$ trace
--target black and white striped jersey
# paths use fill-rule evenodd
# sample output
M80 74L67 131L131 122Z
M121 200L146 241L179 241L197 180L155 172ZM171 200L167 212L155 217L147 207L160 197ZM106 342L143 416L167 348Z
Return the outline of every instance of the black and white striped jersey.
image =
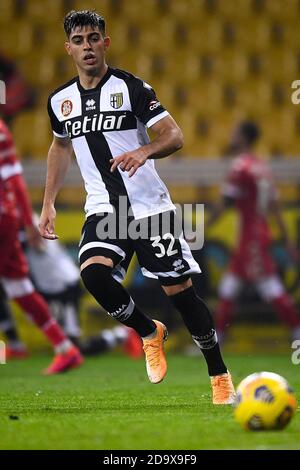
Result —
M118 169L111 174L109 160L125 152L136 149L150 141L146 130L169 114L158 101L153 89L146 83L129 73L116 69L108 68L107 72L95 88L86 90L80 84L77 76L51 94L48 101L48 110L54 135L58 137L70 136L76 157L84 182L87 194L85 208L86 216L101 212L113 212L113 207L118 204L119 196L126 196L133 213L135 220L174 209L168 190L156 172L153 160L148 160L130 179L127 172Z

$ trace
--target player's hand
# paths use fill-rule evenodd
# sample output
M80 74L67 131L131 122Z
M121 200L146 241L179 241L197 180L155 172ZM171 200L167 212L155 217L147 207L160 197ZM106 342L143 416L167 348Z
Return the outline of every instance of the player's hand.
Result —
M111 170L109 171L114 172L118 166L122 171L129 172L128 176L130 177L134 175L140 166L141 167L146 162L147 158L146 152L141 148L138 149L130 152L124 153L110 160L110 163L112 163Z
M40 217L39 228L40 235L45 239L54 240L60 238L55 234L55 230L54 223L56 215L56 211L53 205L51 206L43 209Z

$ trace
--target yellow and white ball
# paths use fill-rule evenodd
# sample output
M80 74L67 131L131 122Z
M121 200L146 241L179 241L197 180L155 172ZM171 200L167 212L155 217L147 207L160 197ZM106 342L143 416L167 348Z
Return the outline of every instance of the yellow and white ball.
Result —
M236 400L234 406L234 414L237 421L244 429L256 431L261 430L272 430L285 428L294 415L297 407L297 401L293 391L286 380L279 375L271 372L260 372L249 375L238 385Z

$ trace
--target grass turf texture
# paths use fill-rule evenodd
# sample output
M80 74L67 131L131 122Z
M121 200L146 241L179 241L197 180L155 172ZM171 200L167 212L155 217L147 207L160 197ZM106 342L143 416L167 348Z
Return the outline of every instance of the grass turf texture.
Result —
M146 449L300 449L300 428L299 411L285 431L251 433L242 430L234 420L231 406L215 406L211 404L210 388L204 361L199 357L170 356L168 361L169 369L165 381L158 385L153 385L148 382L143 360L135 361L114 354L86 360L84 366L67 374L49 377L40 376L40 370L49 363L49 357L34 357L24 361L16 361L0 366L0 422L1 432L0 449ZM299 367L292 364L289 356L236 356L226 358L236 384L249 373L264 370L274 371L284 376L294 388L299 400L300 396L300 380Z

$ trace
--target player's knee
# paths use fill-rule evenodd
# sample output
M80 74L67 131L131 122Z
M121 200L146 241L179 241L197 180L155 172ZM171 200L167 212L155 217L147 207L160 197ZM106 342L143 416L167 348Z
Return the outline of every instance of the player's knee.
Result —
M93 294L103 289L105 290L111 281L112 277L111 278L112 267L99 263L90 263L81 270L81 277L86 288Z
M187 289L192 286L192 282L191 278L188 278L180 283L173 285L162 285L162 287L165 293L169 296L175 295L186 290Z
M81 264L80 269L81 271L87 267L88 266L94 264L99 264L107 266L113 268L113 263L112 259L107 257L101 256L93 256L89 258L82 263Z

